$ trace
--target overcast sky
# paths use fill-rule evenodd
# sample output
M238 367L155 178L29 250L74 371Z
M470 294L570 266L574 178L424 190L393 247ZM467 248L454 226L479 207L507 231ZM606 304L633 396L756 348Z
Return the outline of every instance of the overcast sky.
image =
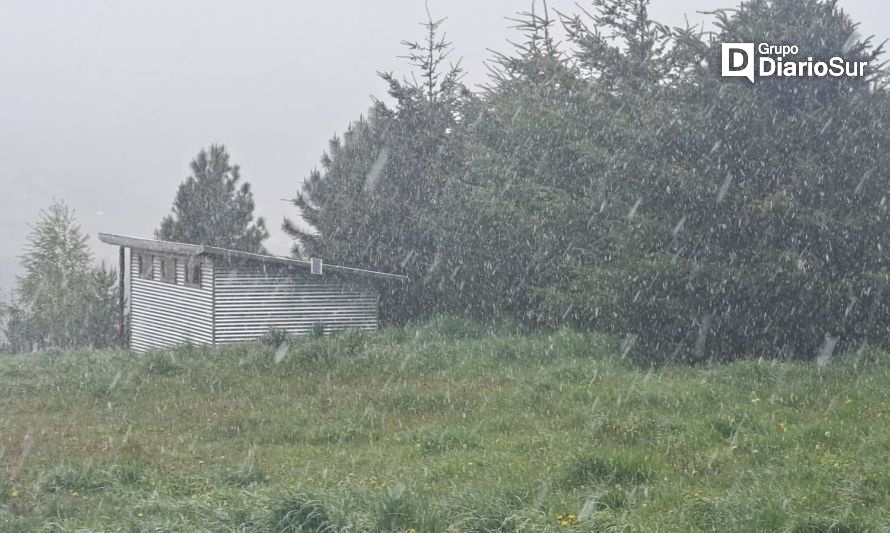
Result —
M177 186L189 173L188 164L201 147L213 142L225 144L254 190L259 215L265 216L272 235L267 247L274 253L286 254L291 244L279 229L284 216L295 217L294 208L279 199L293 197L309 170L316 165L330 137L368 109L372 95L382 96L386 88L376 74L377 70L408 74L400 41L422 39L423 0L235 1L206 0L78 1L0 0L0 290L10 289L30 223L57 197L71 204L99 259L113 260L117 251L98 242L97 231L149 237L170 208ZM454 45L454 59L462 57L469 85L484 81L488 50L509 51L508 39L516 37L505 17L529 8L531 1L485 0L428 0L434 18L447 17L444 29ZM735 0L653 0L652 18L674 25L704 20L697 11L736 6ZM841 0L840 4L862 25L861 33L883 39L889 37L890 3L883 0ZM571 11L575 0L550 0L550 7Z

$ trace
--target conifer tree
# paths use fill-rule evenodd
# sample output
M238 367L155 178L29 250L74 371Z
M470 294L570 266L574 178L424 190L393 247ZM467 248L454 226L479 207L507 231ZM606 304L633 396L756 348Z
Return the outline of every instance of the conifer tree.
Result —
M223 145L212 144L208 151L202 148L191 164L192 173L180 186L175 197L171 213L164 218L155 234L157 239L179 242L208 245L255 253L266 253L262 242L269 236L262 217L254 218L254 202L250 184L246 182L240 183L240 166L231 163L229 154Z
M516 21L525 38L511 54L496 55L491 83L478 95L468 95L452 77L435 78L437 53L446 49L431 21L426 42L408 46L421 75L415 84L386 77L395 106L379 104L340 141L334 140L319 172L312 174L295 202L314 231L292 233L311 253L328 253L360 265L406 272L415 280L398 307L407 316L452 309L483 316L507 315L536 324L577 326L631 336L647 358L691 360L753 356L811 357L824 345L850 347L863 342L887 343L890 311L884 301L890 289L884 255L890 240L887 198L890 107L879 60L883 50L858 37L856 26L833 0L761 0L742 2L737 10L717 13L715 36L694 28L669 28L648 18L648 0L592 0L590 9L578 15L559 15L571 45L562 52L551 31L554 22L546 8L521 14ZM869 75L862 80L772 79L756 83L719 77L721 42L794 43L813 57L839 56L870 63Z
M390 294L384 309L390 318L400 319L435 310L438 299L436 290L427 283L439 263L438 229L450 176L462 168L455 132L460 125L463 110L470 95L460 81L460 65L445 65L451 45L440 34L441 20L430 19L424 25L426 32L423 42L403 42L408 51L405 59L418 70L418 79L400 80L390 73L381 74L395 103L392 108L378 99L367 118L352 125L342 140L334 139L323 157L321 170L310 174L293 203L312 227L311 231L299 230L294 223L286 222L283 229L297 240L307 254L324 256L329 260L406 274L415 281L407 289Z
M887 185L886 154L880 147L887 140L887 94L868 80L770 80L754 85L719 78L719 43L767 40L794 43L816 55L840 55L875 62L880 51L855 38L855 26L834 2L815 0L779 0L745 3L735 12L718 16L719 36L698 49L700 56L685 72L686 79L659 93L644 132L651 149L641 148L638 154L658 166L624 173L624 192L637 184L638 204L633 217L615 218L604 240L611 243L606 258L576 272L566 294L578 294L555 308L571 304L599 329L638 334L645 352L651 357L691 359L748 355L813 357L828 337L841 339L839 347L886 340L887 308L880 299L887 289L881 256L888 234L883 188Z
M92 255L87 244L87 239L76 222L73 211L63 202L55 202L46 210L41 212L39 220L32 228L22 261L25 274L17 280L14 302L5 306L4 312L5 318L4 332L11 351L22 352L52 347L61 348L94 347L101 348L115 345L120 338L117 286L117 273L104 267L92 267Z

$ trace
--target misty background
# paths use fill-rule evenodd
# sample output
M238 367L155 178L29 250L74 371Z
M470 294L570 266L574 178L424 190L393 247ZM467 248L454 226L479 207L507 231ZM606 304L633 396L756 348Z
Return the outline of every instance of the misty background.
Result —
M350 1L301 3L282 1L244 2L193 1L121 2L95 0L76 2L0 0L0 291L5 294L11 289L30 224L54 198L64 199L73 209L98 258L115 265L117 250L98 242L99 231L149 238L170 208L178 186L189 174L188 164L202 147L223 142L255 191L256 214L265 218L272 237L265 244L272 253L287 254L292 243L279 228L284 217L297 218L296 209L282 200L293 197L333 136L369 109L372 96L384 97L386 88L376 72L410 73L400 41L421 39L427 10L422 0ZM514 34L506 17L530 9L531 1L429 1L432 17L448 19L443 28L465 70L464 82L472 88L487 79L484 62L494 51L508 51ZM650 16L669 25L695 24L710 18L698 12L736 6L736 0L654 0ZM890 17L890 5L880 0L841 0L840 5L861 24L860 33L881 43L890 33L882 22ZM554 10L575 11L573 0L553 0L547 3Z

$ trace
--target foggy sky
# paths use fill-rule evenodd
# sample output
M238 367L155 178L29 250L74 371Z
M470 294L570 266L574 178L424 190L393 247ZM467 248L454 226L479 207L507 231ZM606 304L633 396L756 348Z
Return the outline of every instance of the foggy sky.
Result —
M329 138L369 109L372 95L382 97L386 91L377 71L409 74L400 41L422 39L426 13L423 0L297 2L287 1L152 0L148 1L81 0L77 1L0 0L0 290L5 294L12 285L30 222L57 197L72 206L99 259L114 261L116 250L97 241L99 231L149 238L170 207L178 185L189 173L189 163L202 146L223 142L254 191L258 214L265 217L272 236L266 243L272 253L287 254L291 244L280 228L283 217L297 218L295 209L280 199L293 197L310 169L316 166ZM471 86L487 80L483 61L492 55L487 49L510 51L507 39L519 38L505 18L530 7L531 1L429 0L433 18L448 17L443 29L454 44L453 60L461 58ZM736 0L653 0L652 18L673 25L684 25L684 15L694 24L707 18L695 11L736 6ZM875 35L878 43L889 36L890 3L880 0L841 0L840 4L861 26L862 35ZM549 7L572 12L575 0L550 0Z

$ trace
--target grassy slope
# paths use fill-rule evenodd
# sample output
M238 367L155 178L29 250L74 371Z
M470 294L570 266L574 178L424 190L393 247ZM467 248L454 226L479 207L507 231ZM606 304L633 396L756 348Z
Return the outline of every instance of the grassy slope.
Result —
M636 369L619 357L610 339L561 331L550 336L455 335L447 322L416 329L298 341L286 354L255 344L217 350L190 348L138 357L118 352L31 355L0 358L0 529L29 531L41 526L51 530L264 530L303 523L307 529L454 531L525 530L766 530L785 529L813 531L875 529L890 523L890 430L883 418L890 416L890 363L882 354L866 350L818 370L813 364L748 361L719 366ZM555 515L580 515L578 524L561 525Z

